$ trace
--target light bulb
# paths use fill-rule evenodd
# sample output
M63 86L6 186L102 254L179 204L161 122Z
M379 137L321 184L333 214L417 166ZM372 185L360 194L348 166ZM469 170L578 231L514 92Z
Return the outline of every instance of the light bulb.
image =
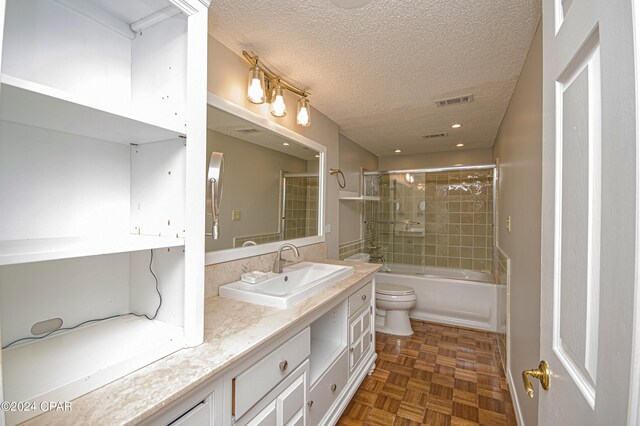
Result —
M308 99L305 96L298 101L297 110L297 124L304 127L308 127L310 124L310 107Z
M247 99L251 102L255 104L261 104L265 102L265 90L264 75L263 71L259 68L256 60L256 66L250 69L248 83Z
M284 117L287 115L286 106L284 100L284 90L279 82L278 85L274 88L272 96L271 114L276 117Z

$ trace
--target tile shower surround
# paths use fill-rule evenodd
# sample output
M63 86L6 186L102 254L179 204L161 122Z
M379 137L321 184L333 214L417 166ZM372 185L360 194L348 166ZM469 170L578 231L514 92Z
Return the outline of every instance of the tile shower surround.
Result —
M359 240L347 243L341 244L339 247L339 260L343 260L355 254L362 252L366 252L364 244L366 240L362 239L363 240Z
M375 230L367 234L367 246L382 246L382 252L387 262L430 266L439 266L484 271L492 271L493 243L493 170L468 170L430 173L405 173L379 176L379 190L382 200L376 204L367 203L366 217L376 221ZM395 221L419 222L419 225L390 225L384 223L394 221L394 212L395 208Z
M319 190L317 177L286 177L286 190L284 236L279 232L262 234L247 235L234 238L234 248L242 247L246 241L252 241L258 244L263 244L271 242L314 236L318 234L317 222L318 220L318 198Z
M284 239L291 239L300 238L317 235L317 222L319 185L317 177L287 177L285 189L286 193L285 210Z

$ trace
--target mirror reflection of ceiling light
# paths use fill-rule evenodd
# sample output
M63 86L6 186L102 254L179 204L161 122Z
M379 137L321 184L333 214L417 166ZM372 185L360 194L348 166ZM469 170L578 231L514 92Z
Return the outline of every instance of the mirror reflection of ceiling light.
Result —
M243 51L243 56L252 66L249 71L248 85L247 90L247 99L254 104L261 104L265 102L271 103L271 114L275 117L285 117L287 113L284 97L284 91L287 90L301 97L297 106L297 115L296 120L298 125L305 127L309 126L311 122L311 113L309 99L306 97L310 94L305 90L299 88L282 79L267 68L264 64L259 62L259 58L257 55Z
M452 128L456 129L462 127L462 125L458 123L451 125L451 129Z
M460 143L455 146L459 147L463 147L465 145L462 143Z
M403 152L399 149L394 150L395 153L399 153Z
M282 143L283 146L289 146L290 144L286 142Z

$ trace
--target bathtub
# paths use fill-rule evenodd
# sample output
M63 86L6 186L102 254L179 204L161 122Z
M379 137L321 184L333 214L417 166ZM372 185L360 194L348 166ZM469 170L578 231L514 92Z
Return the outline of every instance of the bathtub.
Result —
M416 307L409 312L411 318L457 326L496 332L498 327L497 302L498 285L494 284L490 273L448 268L426 267L398 264L386 264L383 270L376 274L376 283L399 284L414 288L417 298Z

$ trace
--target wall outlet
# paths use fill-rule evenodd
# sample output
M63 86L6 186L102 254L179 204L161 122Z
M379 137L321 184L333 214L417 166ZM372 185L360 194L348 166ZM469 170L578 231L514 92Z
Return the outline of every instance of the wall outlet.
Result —
M238 210L233 210L232 213L232 221L240 221L241 217L241 212Z
M511 231L511 218L510 214L507 218L506 223L506 228L508 233L512 232Z

